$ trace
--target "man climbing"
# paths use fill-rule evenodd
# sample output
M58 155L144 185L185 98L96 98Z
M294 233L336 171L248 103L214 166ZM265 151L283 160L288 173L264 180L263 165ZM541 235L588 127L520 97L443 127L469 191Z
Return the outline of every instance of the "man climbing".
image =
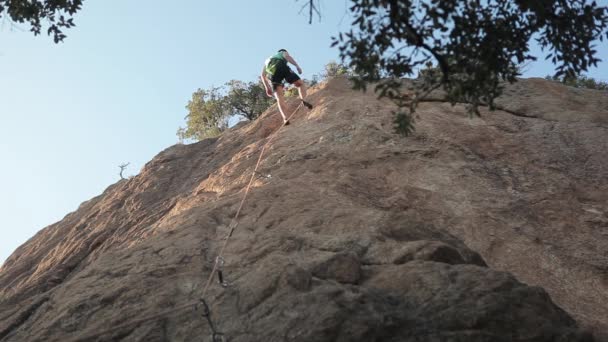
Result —
M298 88L299 96L302 102L308 109L312 109L312 105L304 100L306 96L306 88L300 77L289 68L288 63L293 64L297 69L298 73L302 74L302 69L297 63L289 54L286 49L280 49L277 53L266 60L261 75L262 81L266 90L266 94L270 97L273 97L273 90L278 103L278 107L284 121L284 125L288 125L289 121L285 113L284 90L284 86L283 81L285 80Z

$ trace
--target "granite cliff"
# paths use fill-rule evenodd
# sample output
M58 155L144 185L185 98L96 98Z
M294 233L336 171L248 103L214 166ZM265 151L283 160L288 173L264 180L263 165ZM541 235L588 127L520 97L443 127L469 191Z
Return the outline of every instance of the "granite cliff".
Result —
M393 133L390 101L376 99L373 94L353 91L346 80L337 78L311 90L310 100L316 107L310 111L299 109L289 126L282 127L268 147L225 253L223 275L229 286L221 287L211 272L215 258L225 240L262 146L281 123L274 105L255 122L239 124L215 139L170 147L151 160L136 177L116 183L60 221L45 228L16 250L0 269L0 341L210 341L210 322L189 304L197 302L210 275L214 277L206 296L213 328L231 341L598 341L608 340L608 94L599 91L575 89L539 79L528 79L509 86L498 102L500 111L482 110L481 117L469 117L463 106L446 104L439 93L420 105L415 134L405 139Z

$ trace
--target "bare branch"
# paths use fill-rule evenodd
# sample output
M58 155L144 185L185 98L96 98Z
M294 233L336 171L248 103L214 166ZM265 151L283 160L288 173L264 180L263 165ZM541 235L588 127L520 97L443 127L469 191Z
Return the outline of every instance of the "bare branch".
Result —
M130 163L124 163L118 166L121 170L120 169L120 174L119 174L121 178L122 179L126 179L123 177L123 173L126 168Z
M321 0L317 0L317 4L315 4L315 0L308 0L308 2L303 5L300 10L299 13L300 15L308 6L309 16L309 24L312 24L313 17L315 13L316 13L320 21L321 17L321 13L319 9L319 1Z

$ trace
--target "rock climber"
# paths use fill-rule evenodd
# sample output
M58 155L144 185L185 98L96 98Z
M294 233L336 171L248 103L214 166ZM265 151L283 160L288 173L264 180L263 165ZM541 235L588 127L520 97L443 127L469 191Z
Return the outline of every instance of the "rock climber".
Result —
M266 60L261 75L261 79L265 87L266 93L269 97L273 97L273 91L278 103L278 107L283 119L285 125L290 124L285 113L284 90L284 80L297 87L299 93L299 97L303 105L312 110L312 105L304 100L306 97L306 87L298 75L289 68L288 63L292 64L296 67L299 74L301 74L302 70L295 60L289 54L286 49L280 49L277 53Z

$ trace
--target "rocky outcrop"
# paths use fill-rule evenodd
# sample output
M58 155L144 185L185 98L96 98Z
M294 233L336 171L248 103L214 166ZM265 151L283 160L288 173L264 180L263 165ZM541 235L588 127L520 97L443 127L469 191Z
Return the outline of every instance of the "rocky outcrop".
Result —
M524 80L509 88L499 104L503 109L470 119L461 105L452 107L436 98L420 106L416 133L406 139L393 134L390 102L350 90L346 80L336 79L312 91L313 111L298 111L291 125L281 129L269 148L241 213L240 221L225 250L223 275L228 286L220 286L211 271L264 142L281 123L274 107L254 122L227 131L219 138L168 148L148 163L137 177L117 183L57 223L44 229L13 253L0 270L0 341L179 341L208 340L214 328L232 341L587 341L604 339L608 330L608 225L608 96L602 92L573 89L542 80ZM205 298L211 313L205 318L198 300L210 276L215 278Z

